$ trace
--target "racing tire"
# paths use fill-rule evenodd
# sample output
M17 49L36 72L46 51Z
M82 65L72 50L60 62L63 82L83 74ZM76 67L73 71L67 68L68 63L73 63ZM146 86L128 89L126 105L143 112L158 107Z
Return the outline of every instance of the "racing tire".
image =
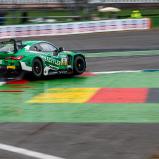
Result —
M82 56L76 56L74 60L74 64L73 68L74 66L73 73L75 75L79 75L83 73L84 71L85 73L86 67L86 62L84 57Z
M35 78L41 78L43 75L43 65L41 60L37 58L33 60L32 67L32 73Z

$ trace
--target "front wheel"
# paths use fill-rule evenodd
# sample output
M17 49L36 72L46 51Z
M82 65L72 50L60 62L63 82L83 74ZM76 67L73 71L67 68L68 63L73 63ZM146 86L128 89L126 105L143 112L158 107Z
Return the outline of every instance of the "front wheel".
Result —
M43 76L43 65L40 59L34 59L32 65L32 72L34 76L34 77L39 78Z
M86 62L84 57L82 56L76 56L74 60L74 67L73 74L76 75L83 74L81 73L85 72L86 68Z

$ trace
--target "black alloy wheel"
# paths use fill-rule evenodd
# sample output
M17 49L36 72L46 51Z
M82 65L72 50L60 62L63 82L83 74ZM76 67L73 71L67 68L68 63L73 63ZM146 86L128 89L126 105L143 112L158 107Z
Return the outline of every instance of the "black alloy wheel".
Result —
M86 68L86 64L85 59L83 56L76 56L74 60L74 74L76 75L83 74L81 73L85 72Z
M39 78L43 76L43 65L40 59L34 59L33 61L32 68L32 72L35 77Z

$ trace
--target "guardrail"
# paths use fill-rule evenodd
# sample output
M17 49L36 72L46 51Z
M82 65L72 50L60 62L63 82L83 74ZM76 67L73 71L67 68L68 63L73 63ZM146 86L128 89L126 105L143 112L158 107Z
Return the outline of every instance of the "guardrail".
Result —
M6 38L23 37L38 36L49 36L60 35L77 34L90 33L99 32L118 31L129 30L133 30L150 29L151 27L151 20L148 18L144 18L142 19L131 19L111 20L93 21L81 22L63 23L49 24L45 24L25 25L18 25L4 26L0 26L0 37L1 39Z

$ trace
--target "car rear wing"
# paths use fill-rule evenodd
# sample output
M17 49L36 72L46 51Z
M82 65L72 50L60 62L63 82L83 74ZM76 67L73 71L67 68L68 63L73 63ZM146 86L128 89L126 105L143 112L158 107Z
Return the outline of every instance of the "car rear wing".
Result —
M2 45L7 44L9 43L14 45L14 53L15 53L20 49L23 47L22 41L21 40L11 39L7 41L1 41L0 44L4 44Z

